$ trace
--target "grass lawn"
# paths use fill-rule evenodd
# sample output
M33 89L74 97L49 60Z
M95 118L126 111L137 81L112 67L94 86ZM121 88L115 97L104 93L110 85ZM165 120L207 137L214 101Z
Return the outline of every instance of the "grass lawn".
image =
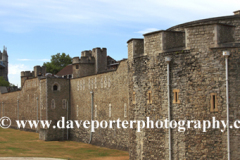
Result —
M117 150L100 147L92 145L79 142L67 141L43 141L39 140L39 136L38 133L21 131L13 129L4 129L0 128L0 157L40 157L61 158L73 160L81 159L100 160L112 160L110 159L119 160L125 160L129 159L128 152Z

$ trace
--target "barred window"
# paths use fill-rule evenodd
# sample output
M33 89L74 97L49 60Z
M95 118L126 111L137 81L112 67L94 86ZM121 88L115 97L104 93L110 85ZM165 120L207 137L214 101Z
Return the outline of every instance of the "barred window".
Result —
M211 103L210 101L211 105L210 111L212 112L214 112L218 111L217 102L217 94L215 93L211 93Z
M151 91L148 91L147 94L147 104L152 104L152 98Z
M178 89L174 89L173 92L174 94L173 103L180 103L179 96L179 94L180 90Z

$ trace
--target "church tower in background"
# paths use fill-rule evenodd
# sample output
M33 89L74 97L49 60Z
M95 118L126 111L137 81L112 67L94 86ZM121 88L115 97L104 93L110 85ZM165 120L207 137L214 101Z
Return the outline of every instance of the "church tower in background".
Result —
M3 47L3 52L0 51L0 76L2 76L7 82L8 80L8 58L7 49L4 45Z

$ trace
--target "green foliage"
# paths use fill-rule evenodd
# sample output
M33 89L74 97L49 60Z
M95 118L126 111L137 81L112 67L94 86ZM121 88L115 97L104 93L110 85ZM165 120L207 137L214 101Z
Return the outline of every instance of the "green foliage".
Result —
M4 86L9 87L10 85L11 84L7 81L1 76L0 77L0 86Z
M60 53L55 54L57 55L52 55L51 58L51 62L47 62L45 63L44 61L43 65L46 66L46 72L49 73L55 74L59 72L61 70L66 66L67 66L67 65L72 63L72 58L68 55L67 55L64 53L60 54Z
M8 85L11 87L17 87L17 86L11 83Z

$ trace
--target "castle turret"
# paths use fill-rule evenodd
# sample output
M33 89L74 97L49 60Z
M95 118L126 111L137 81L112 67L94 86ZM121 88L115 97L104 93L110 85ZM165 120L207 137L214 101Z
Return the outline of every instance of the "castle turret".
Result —
M33 77L44 76L46 73L46 68L47 67L43 66L42 67L38 65L39 66L34 66L34 69L32 73Z
M106 71L107 69L107 49L105 48L95 48L92 50L92 54L95 58L95 72L96 74L102 72Z
M73 76L74 78L79 77L80 77L80 72L79 67L80 63L79 65L80 62L79 57L74 57L72 61L72 65L73 69L72 67L73 72Z

